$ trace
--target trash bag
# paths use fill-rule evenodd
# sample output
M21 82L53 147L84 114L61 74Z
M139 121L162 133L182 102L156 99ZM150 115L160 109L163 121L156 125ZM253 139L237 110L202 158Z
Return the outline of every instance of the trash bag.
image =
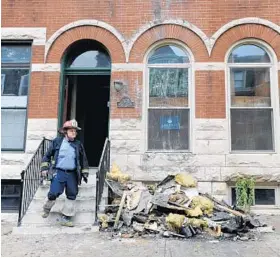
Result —
M197 196L192 199L191 207L193 208L200 207L201 211L202 209L203 214L208 215L212 215L214 206L214 203L210 200L207 198L203 196Z
M183 186L188 187L196 187L197 185L197 183L191 175L186 173L178 173L180 174L176 174L175 179L176 183L177 183Z
M113 163L112 168L110 173L107 173L107 179L108 179L120 182L120 183L124 183L131 180L131 177L129 175L125 174L122 173L119 168L115 163L114 165Z

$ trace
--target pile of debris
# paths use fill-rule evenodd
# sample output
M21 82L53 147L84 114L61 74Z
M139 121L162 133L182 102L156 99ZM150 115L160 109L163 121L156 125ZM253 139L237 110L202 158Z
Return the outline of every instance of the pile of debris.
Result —
M257 228L267 226L243 211L235 207L232 207L223 201L220 201L208 194L199 193L197 189L197 183L191 175L182 173L167 176L164 180L156 185L145 185L140 182L131 182L129 176L122 173L116 165L113 165L111 172L107 174L106 182L114 195L112 203L107 206L103 214L98 214L101 231L111 231L118 232L119 236L126 237L143 236L147 234L154 234L166 237L171 237L188 238L197 235L206 235L219 238L226 237L232 237L235 239L247 240L252 237L252 232L259 232Z

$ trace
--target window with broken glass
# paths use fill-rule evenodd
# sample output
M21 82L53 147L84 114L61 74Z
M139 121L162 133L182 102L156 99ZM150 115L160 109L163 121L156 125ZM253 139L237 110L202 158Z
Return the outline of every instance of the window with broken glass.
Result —
M174 45L165 45L154 50L151 54L148 60L149 85L148 106L148 150L159 150L163 151L174 150L189 150L190 107L189 106L189 75L190 63L187 53L179 47Z
M1 150L24 150L25 136L27 102L29 85L30 62L31 56L31 45L27 44L2 44L1 51L1 117L2 115L1 124Z
M252 44L243 44L234 48L230 55L228 60L230 84L230 106L231 128L231 151L274 151L273 128L273 110L271 100L271 82L270 78L271 72L271 61L269 56L265 49L260 46Z

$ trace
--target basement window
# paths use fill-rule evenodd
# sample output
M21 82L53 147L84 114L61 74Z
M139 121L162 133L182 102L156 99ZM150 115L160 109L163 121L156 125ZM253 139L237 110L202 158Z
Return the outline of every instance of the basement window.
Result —
M18 212L20 203L21 182L20 180L1 180L1 212L4 213L9 213Z
M276 205L276 194L277 190L276 187L274 188L255 188L255 195L254 206L261 205ZM236 199L236 189L237 188L233 187L231 189L231 201L232 205L236 205L237 200Z

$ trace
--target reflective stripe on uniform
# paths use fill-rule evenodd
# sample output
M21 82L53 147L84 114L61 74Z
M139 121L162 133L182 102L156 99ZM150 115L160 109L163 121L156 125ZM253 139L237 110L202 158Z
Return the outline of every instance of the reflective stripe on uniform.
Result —
M44 167L48 167L49 165L49 163L47 162L42 162L41 164L41 168Z

